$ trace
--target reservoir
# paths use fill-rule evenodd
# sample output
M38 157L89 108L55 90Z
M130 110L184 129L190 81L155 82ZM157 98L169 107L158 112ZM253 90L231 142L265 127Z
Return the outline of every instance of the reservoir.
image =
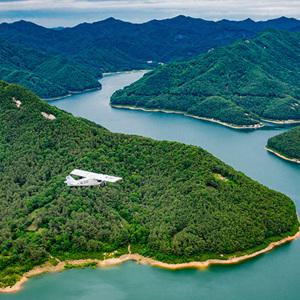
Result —
M120 266L104 269L95 269L71 270L59 273L42 275L29 280L22 291L16 294L0 295L0 300L48 300L53 299L66 300L77 299L94 300L98 299L113 300L131 300L154 299L158 300L173 299L246 300L263 300L267 299L278 300L294 300L299 299L300 267L300 239L274 250L272 252L238 265L226 266L214 266L204 270L191 270L169 271L129 262ZM300 166L283 160L267 152L264 148L269 137L278 134L286 129L276 127L254 131L244 131L231 129L215 124L186 117L181 115L138 111L111 108L109 104L110 97L113 92L135 81L143 75L143 71L132 72L106 75L101 81L104 89L86 93L74 95L70 97L49 102L52 104L77 116L81 116L97 123L114 132L139 135L153 138L159 140L170 140L199 146L207 150L231 166L269 187L282 192L291 197L295 202L299 212L300 204Z

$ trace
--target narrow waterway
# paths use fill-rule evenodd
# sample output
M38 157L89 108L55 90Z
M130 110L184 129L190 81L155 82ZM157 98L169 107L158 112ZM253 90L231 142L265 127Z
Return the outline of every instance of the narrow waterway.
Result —
M142 71L136 72L113 74L102 78L103 90L76 95L60 100L49 102L52 104L77 116L83 117L93 121L107 128L113 132L131 134L135 134L161 140L169 140L182 142L188 144L197 145L207 150L230 165L271 188L278 190L288 195L298 202L300 208L300 165L284 161L267 152L264 148L269 137L273 136L281 132L286 129L267 129L252 131L235 130L216 124L198 120L180 115L153 112L146 112L112 108L109 103L113 92L137 80L143 75Z

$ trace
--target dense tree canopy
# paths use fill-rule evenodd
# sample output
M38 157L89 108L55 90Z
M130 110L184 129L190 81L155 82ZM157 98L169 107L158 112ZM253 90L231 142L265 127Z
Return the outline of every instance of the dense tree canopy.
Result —
M267 147L289 158L299 159L300 161L300 126L297 127L292 129L288 131L279 135L273 137L268 140L268 142Z
M32 90L42 97L48 98L67 95L70 92L74 92L92 88L100 88L100 84L97 77L101 76L101 72L95 73L91 72L88 68L65 58L59 55L47 55L42 52L17 46L0 40L0 78L12 83L18 83Z
M279 120L300 119L300 89L299 85L300 79L300 34L269 30L250 40L242 40L224 48L212 49L207 53L189 61L173 63L166 65L146 74L143 78L113 95L111 104L118 105L126 105L149 108L177 110L201 117L213 118L236 125L251 125L256 124L262 119Z
M261 247L270 241L295 232L298 226L295 206L289 198L278 192L272 191L231 168L201 148L173 142L159 141L135 136L115 134L89 121L71 115L47 104L30 92L18 86L0 82L0 286L13 284L23 272L53 256L62 258L79 257L101 257L102 253L117 250L121 253L130 243L134 251L166 261L179 261L200 260L210 257L225 258L227 254L250 251L256 247ZM65 176L74 168L79 168L123 177L123 182L108 185L102 188L71 188L64 185ZM41 112L52 114L57 118L51 121L42 116Z

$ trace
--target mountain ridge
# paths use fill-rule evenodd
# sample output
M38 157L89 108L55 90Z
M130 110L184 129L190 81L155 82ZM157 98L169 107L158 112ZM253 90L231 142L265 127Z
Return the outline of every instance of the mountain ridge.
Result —
M239 39L252 38L267 27L295 31L300 28L300 21L286 18L259 22L249 21L221 21L217 22L183 16L162 20L154 20L140 24L136 24L112 18L92 23L83 23L73 27L57 30L44 27L24 20L11 23L0 23L0 38L13 46L21 49L28 48L46 55L62 57L78 67L86 70L91 76L88 86L96 86L95 80L101 77L103 72L126 71L136 69L153 69L161 63L166 63L188 59L214 48L218 48L232 43ZM31 88L33 83L28 81L28 73L19 73L18 80L13 81L14 76L0 78L15 83L21 83ZM39 93L39 95L53 97L57 95L52 88L41 93L37 88L33 90ZM78 79L78 86L74 90L83 90L82 83ZM69 79L66 73L62 81ZM48 78L38 80L42 81Z

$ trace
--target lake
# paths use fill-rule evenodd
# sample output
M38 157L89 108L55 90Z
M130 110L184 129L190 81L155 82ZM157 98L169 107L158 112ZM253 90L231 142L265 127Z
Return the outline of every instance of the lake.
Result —
M21 300L59 299L63 300L80 299L90 300L99 299L111 300L168 299L251 300L256 299L293 300L300 299L298 295L298 286L300 282L300 239L250 261L235 266L214 266L202 271L196 270L169 271L147 266L141 266L134 263L127 263L120 266L106 269L97 269L71 270L55 274L46 274L29 280L20 294L0 295L0 300ZM282 128L271 128L254 131L240 131L228 128L215 124L186 117L181 115L127 110L111 108L109 104L110 97L114 91L132 83L143 75L142 71L106 75L101 81L103 85L103 90L79 94L63 99L52 101L50 103L77 116L84 117L101 125L114 132L140 135L160 140L171 140L200 146L213 154L238 170L269 187L285 193L295 201L299 212L300 204L300 166L283 160L267 152L264 148L267 142L268 138L286 130Z

